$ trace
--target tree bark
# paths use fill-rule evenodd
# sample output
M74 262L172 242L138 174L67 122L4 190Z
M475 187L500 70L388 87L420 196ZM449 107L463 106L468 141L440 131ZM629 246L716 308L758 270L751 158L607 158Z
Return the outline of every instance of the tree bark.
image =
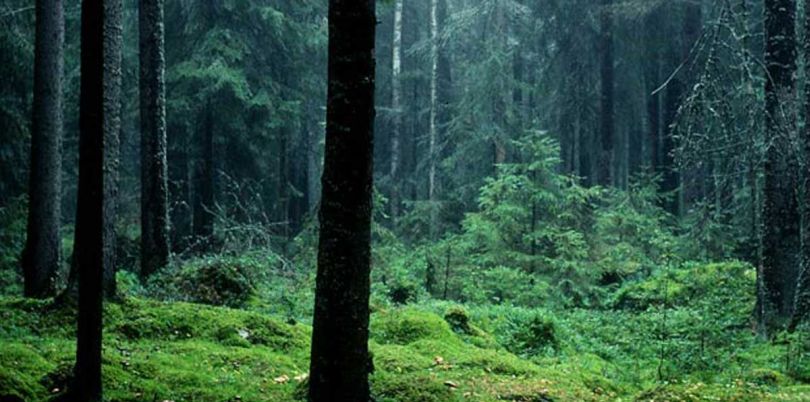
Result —
M169 255L168 174L167 163L165 76L164 39L164 0L140 0L139 10L140 59L141 170L141 275L144 280L167 264Z
M810 309L810 124L806 123L802 137L803 154L801 168L802 192L801 216L802 220L801 255L801 271L797 283L793 312L789 328L792 332L805 319ZM810 55L810 21L810 7L805 6L804 24L805 28L804 49L805 67L805 76L810 77ZM810 117L810 81L806 81L804 87L804 109L806 122Z
M203 251L207 248L207 244L213 239L214 223L214 130L214 120L212 106L209 101L202 113L203 117L200 142L200 155L196 163L194 193L193 218L193 230L195 241L200 249L199 251Z
M122 29L121 25L122 7L121 0L82 2L81 63L79 189L75 246L75 264L78 274L78 299L79 304L75 377L72 399L81 402L95 402L102 400L101 360L103 293L114 293L114 264L115 234L114 227L117 169L118 138L120 125L120 102Z
M401 186L400 180L401 160L401 138L403 109L402 104L402 84L401 80L402 64L402 42L403 8L403 0L396 0L394 16L394 28L392 50L393 48L392 63L392 109L394 114L393 127L391 138L390 172L389 172L391 184L390 201L390 211L391 217L395 222L399 215Z
M759 318L760 330L767 335L784 324L792 315L796 283L800 261L798 257L800 248L800 217L796 193L798 184L795 160L790 154L789 136L796 124L793 107L795 100L796 41L794 28L796 7L794 0L765 0L765 60L768 76L765 89L766 105L766 124L769 147L766 152L763 221L764 226L763 243L762 291L759 300L761 313Z
M29 204L26 245L22 257L25 296L41 298L54 295L53 281L61 261L60 227L61 183L61 155L63 128L63 101L65 20L62 0L36 0L36 25L33 110L31 142L29 189Z
M374 52L376 22L374 0L329 0L329 43L327 129L325 165L322 183L323 190L320 214L321 223L311 357L309 396L311 402L351 401L365 402L370 400L368 376L373 367L368 348L371 220L372 211L374 92L375 63Z
M438 109L439 105L438 98L439 50L438 36L439 32L438 21L438 4L439 0L431 0L430 11L430 41L431 45L430 58L431 62L430 83L430 110L429 133L429 149L428 199L432 204L435 203L437 194L436 183L438 151ZM435 209L435 206L431 205L431 209ZM435 225L435 219L431 220Z
M601 88L600 153L598 175L598 184L604 187L613 186L614 133L615 129L614 114L614 67L613 24L611 7L614 0L602 0L602 9L600 14L601 34L600 40Z

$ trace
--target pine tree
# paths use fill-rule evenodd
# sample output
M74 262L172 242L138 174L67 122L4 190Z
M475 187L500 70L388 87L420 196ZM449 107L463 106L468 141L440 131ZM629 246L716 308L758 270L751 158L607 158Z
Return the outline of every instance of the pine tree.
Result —
M53 280L60 265L60 241L61 159L63 111L64 51L65 21L62 0L36 0L36 27L33 112L31 144L29 191L29 209L26 244L22 259L24 278L24 294L29 297L46 297L54 294Z
M167 264L169 253L168 183L166 125L165 68L164 45L163 0L141 0L139 4L140 62L140 104L141 126L141 275L144 279Z
M798 185L795 161L789 152L788 133L795 128L795 113L792 109L795 96L796 44L794 23L796 8L795 0L765 0L765 60L768 78L765 85L767 137L769 145L766 153L763 222L763 265L761 269L759 300L759 330L766 334L783 324L792 316L796 280L800 263L798 257L800 246L800 219L796 194Z
M103 0L82 2L79 173L79 189L74 258L78 276L78 322L75 378L72 390L72 400L80 402L96 402L102 400L101 368L103 294L111 295L114 291L114 256L115 232L114 228L118 148L118 138L120 126L120 102L122 31L122 0Z
M368 375L372 368L368 347L369 316L372 173L375 72L374 48L375 44L375 0L329 0L329 47L326 148L320 216L320 235L312 341L309 398L313 402L348 401L370 401Z

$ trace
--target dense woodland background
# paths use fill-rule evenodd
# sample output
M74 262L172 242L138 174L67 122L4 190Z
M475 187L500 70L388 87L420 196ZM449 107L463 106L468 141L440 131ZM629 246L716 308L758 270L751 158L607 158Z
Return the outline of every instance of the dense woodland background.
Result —
M810 5L801 0L394 0L377 2L371 290L372 392L379 401L807 400L810 391L810 343L803 320L810 304L810 219L808 181L810 86ZM318 223L326 132L328 39L327 2L314 0L165 1L165 117L144 120L144 51L138 0L124 0L121 12L120 126L110 166L115 171L114 272L104 272L104 290L111 303L105 318L105 347L160 357L105 356L105 386L114 400L279 400L293 397L305 383L318 258ZM64 390L69 334L71 305L19 299L21 295L69 299L77 276L73 271L79 176L81 1L64 0L64 48L54 40L51 55L64 53L62 113L45 116L33 110L36 12L30 0L6 0L0 7L0 313L0 340L0 393L37 401ZM32 253L29 206L57 203L56 214L40 223L59 237L53 254ZM61 138L31 154L32 137L45 121ZM213 355L240 355L234 364L194 366L192 361L211 361ZM165 149L141 136L165 126ZM154 191L164 191L169 204L143 204ZM32 173L36 158L54 162ZM212 381L223 385L220 391L203 391ZM239 375L248 377L274 379L257 385ZM167 166L145 165L153 155ZM166 188L156 177L166 168ZM45 268L30 274L38 260Z

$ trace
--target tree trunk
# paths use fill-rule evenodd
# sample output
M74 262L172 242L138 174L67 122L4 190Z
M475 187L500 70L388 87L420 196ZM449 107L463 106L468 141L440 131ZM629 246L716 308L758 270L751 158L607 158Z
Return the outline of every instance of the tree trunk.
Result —
M61 154L63 123L64 42L65 22L62 0L36 0L36 25L33 112L31 142L29 190L29 203L26 245L22 257L25 296L43 298L54 294L53 281L61 261L60 227L61 181Z
M600 40L601 88L600 152L598 174L598 184L604 187L613 186L614 134L615 129L614 114L614 77L613 38L612 5L613 0L602 0L602 9L600 14L601 34Z
M790 324L790 330L795 330L799 323L805 319L810 309L810 124L806 123L802 137L803 152L801 165L802 169L801 175L803 191L802 195L801 214L803 227L801 231L802 235L801 242L801 271L797 284L792 318ZM805 76L810 73L810 34L808 34L810 27L810 7L805 6L804 24L805 28L804 48L805 66ZM804 108L806 120L810 119L810 81L806 81L804 88Z
M431 62L430 83L430 111L429 134L429 148L428 152L429 160L428 191L428 198L431 204L435 203L437 194L436 183L438 151L438 89L439 49L438 36L439 32L438 21L438 0L431 0L430 11L430 35L431 49L430 58ZM431 210L435 209L435 205L431 205ZM432 224L435 224L435 219L432 219Z
M798 183L795 159L790 155L789 136L796 124L793 107L795 99L796 41L794 27L796 6L794 0L765 0L765 33L766 37L765 62L769 78L765 86L767 132L769 143L764 170L765 180L763 219L764 228L763 241L762 293L760 303L762 312L759 322L761 332L768 334L785 323L792 315L796 281L798 276L800 241L800 218L796 194Z
M163 0L140 0L139 9L140 55L140 84L141 150L141 274L143 280L167 264L169 255L169 233L166 126L166 106L164 74L165 70L164 45Z
M403 0L396 0L394 16L394 22L392 66L392 109L394 114L393 125L393 129L391 137L390 174L391 185L390 200L390 211L391 217L395 222L399 215L401 186L400 180L401 160L401 136L403 115L402 98L402 84L401 80L402 62L402 42L403 8Z
M368 377L372 364L368 348L371 220L372 210L374 94L375 61L374 52L376 22L374 0L329 0L329 46L327 131L325 164L322 182L323 190L320 214L321 223L312 342L309 396L311 402L350 401L365 402L370 400Z
M200 152L199 158L196 163L194 193L193 218L193 229L195 241L199 247L198 251L205 251L209 243L213 238L214 219L214 124L212 105L209 103L203 112L203 119L201 131Z
M315 211L320 200L320 181L321 177L320 158L320 151L321 135L320 124L312 124L307 129L307 147L307 175L308 199L308 212ZM315 110L321 110L321 108L311 108L313 114L317 113L318 116L323 116ZM322 120L319 119L315 121L318 123Z
M114 292L114 264L115 234L114 227L117 169L118 138L120 125L120 102L122 29L121 25L122 7L121 0L82 2L81 61L79 191L75 245L75 264L78 274L78 299L79 304L75 377L72 400L83 402L94 402L102 400L101 367L102 320L103 293L110 295Z

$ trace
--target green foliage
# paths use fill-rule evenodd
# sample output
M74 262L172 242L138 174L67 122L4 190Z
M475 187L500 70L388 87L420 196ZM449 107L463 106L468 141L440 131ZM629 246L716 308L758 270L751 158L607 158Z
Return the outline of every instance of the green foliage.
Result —
M685 264L679 268L658 271L648 279L629 282L615 293L613 304L615 307L642 310L657 306L676 307L698 307L702 299L713 305L708 307L717 309L729 309L727 316L742 316L753 310L755 299L755 290L756 272L750 265L740 262L718 264Z
M20 197L4 206L0 206L0 228L4 228L0 233L0 295L15 295L22 293L22 279L20 273L19 259L25 246L25 238L27 219L27 201L26 197Z
M418 244L411 248L390 237L379 237L375 253L375 263L382 265L382 283L401 290L421 284L430 295L479 304L504 303L535 307L551 303L566 306L600 306L605 304L609 291L628 279L643 277L689 257L685 252L677 257L675 251L694 247L692 238L676 236L670 217L661 207L655 176L638 175L626 191L583 187L578 179L559 173L559 144L544 132L529 130L524 137L512 143L520 162L499 165L496 176L486 179L479 191L478 211L465 214L459 232L446 234L440 241ZM396 278L393 286L387 279Z

